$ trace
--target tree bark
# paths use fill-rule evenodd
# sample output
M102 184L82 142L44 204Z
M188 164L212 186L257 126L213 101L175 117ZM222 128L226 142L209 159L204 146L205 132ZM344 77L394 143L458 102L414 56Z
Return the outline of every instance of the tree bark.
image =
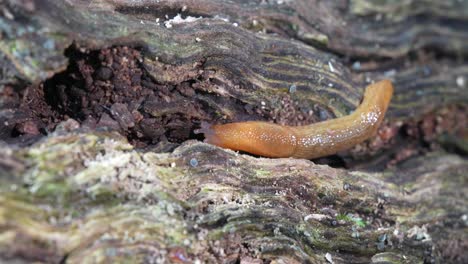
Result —
M2 37L0 41L3 73L0 91L0 175L0 261L59 263L118 262L187 263L468 263L467 137L468 67L465 61L468 51L468 3L461 1L347 1L228 1L223 0L129 1L7 1L2 4ZM383 79L392 79L396 91L383 126L375 138L333 158L312 161L297 159L267 159L238 153L200 142L192 132L202 120L214 123L249 120L260 120L292 125L303 125L349 114L359 105L365 85ZM127 83L121 83L122 68L131 73Z

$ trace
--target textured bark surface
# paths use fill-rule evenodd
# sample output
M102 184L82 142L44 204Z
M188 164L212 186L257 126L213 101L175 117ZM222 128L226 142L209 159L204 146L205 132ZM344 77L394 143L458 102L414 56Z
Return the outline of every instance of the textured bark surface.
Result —
M24 1L0 2L1 19L0 148L0 261L75 263L90 262L207 263L460 263L468 261L468 189L467 178L468 28L468 6L466 1L215 1L211 0L141 1ZM390 78L395 84L395 94L384 124L375 138L348 151L329 158L312 161L293 159L264 159L221 149L201 142L192 132L203 121L218 123L245 120L262 120L291 125L302 125L350 114L360 102L364 88L369 82Z

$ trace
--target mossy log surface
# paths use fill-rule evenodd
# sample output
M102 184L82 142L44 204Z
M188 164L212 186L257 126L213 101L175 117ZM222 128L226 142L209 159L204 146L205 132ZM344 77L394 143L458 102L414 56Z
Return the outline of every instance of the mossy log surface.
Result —
M0 86L0 140L19 131L14 120L39 118L19 132L35 135L27 140L0 142L0 261L59 263L361 263L468 263L468 176L467 144L468 65L465 61L468 55L468 3L464 1L358 1L229 1L225 0L127 1L36 0L0 2L0 51L2 72ZM301 125L350 114L359 103L368 82L390 78L395 86L395 95L386 118L386 127L395 130L420 122L424 131L428 129L428 114L437 113L439 125L446 116L458 130L437 131L436 136L422 133L426 144L436 142L444 147L429 147L412 155L394 157L401 146L365 148L361 157L376 157L350 169L332 167L298 159L266 159L219 148L197 141L190 131L202 121L218 123L243 120L263 120L292 125ZM52 84L75 64L72 53L81 56L118 47L135 49L138 67L160 87L191 88L195 92L177 95L180 101L168 101L163 108L157 99L139 101L138 113L145 118L175 115L186 123L161 130L177 131L178 140L162 146L146 142L144 148L138 147L133 138L118 130L97 128L83 115L73 116L73 111L60 112L63 106L43 97L59 90ZM42 113L28 113L10 100L8 86L24 96L23 106L41 99L55 123L51 125L40 119ZM87 90L75 84L62 89L80 93ZM368 164L396 159L392 166L372 166ZM462 109L450 115L454 105ZM406 142L394 136L395 143Z
M449 246L452 241L466 241L466 174L468 162L456 156L442 153L433 153L407 161L399 168L380 173L369 173L337 169L303 160L254 158L194 141L188 141L171 153L137 152L121 137L114 133L57 132L26 150L7 149L2 158L11 166L1 179L0 222L2 228L1 251L3 256L48 262L58 262L65 259L67 263L123 261L224 262L248 261L252 258L274 260L278 263L326 262L325 255L329 253L335 263L419 263L436 256L446 249L434 248L434 244Z

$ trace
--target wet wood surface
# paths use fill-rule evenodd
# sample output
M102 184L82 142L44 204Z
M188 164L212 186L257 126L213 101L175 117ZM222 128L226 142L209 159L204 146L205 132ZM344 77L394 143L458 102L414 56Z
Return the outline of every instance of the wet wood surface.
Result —
M467 260L467 156L468 48L468 4L463 1L341 1L137 1L7 1L0 3L2 36L0 40L2 79L0 86L0 260L24 262L112 262L121 261L159 263L400 263L459 263ZM381 79L393 80L395 92L385 123L375 138L349 151L326 160L266 159L222 149L203 143L191 132L203 121L214 123L249 120L259 120L291 125L303 125L349 114L359 105L365 85Z

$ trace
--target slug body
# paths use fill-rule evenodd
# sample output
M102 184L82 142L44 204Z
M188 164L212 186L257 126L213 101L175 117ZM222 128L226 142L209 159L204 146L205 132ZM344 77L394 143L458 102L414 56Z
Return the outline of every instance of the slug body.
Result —
M200 129L195 133L204 133L206 142L222 147L237 150L268 157L290 157L311 159L330 155L349 148L374 136L384 117L393 93L392 83L388 80L382 80L367 87L361 104L352 114L342 117L305 126L284 126L271 123L250 121L217 125L210 125L203 123Z

